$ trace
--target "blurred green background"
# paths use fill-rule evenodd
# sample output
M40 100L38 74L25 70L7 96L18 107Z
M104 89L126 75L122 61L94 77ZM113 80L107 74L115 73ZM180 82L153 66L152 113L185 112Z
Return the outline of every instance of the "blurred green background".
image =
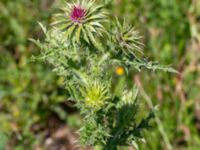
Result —
M1 0L0 3L0 150L72 150L81 149L74 146L74 141L78 138L75 132L81 125L81 119L72 102L67 101L68 94L64 87L64 79L55 75L48 64L37 62L30 62L32 55L37 55L39 52L38 48L28 40L29 38L42 39L43 34L37 22L40 22L47 26L51 20L51 16L57 9L58 4L62 0ZM140 85L148 95L154 105L159 104L160 108L158 114L161 124L164 128L165 136L169 137L170 145L176 150L200 150L200 0L114 0L109 7L110 14L116 15L122 19L127 18L126 20L137 28L143 36L143 42L145 43L144 54L153 60L158 60L162 64L168 65L169 64L180 72L180 74L157 73L151 73L147 71L133 74L133 81ZM141 144L141 149L148 150L167 150L167 147L156 123L150 132L144 133L146 140L146 144ZM146 106L146 102L141 98L142 103Z

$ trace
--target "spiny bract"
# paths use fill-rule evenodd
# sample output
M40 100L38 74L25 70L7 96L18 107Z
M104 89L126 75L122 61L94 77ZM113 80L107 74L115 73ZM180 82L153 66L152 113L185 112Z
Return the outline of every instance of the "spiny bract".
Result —
M129 57L129 56L134 55L135 57L137 52L142 53L142 48L143 44L141 42L141 36L140 36L138 31L133 27L130 26L126 24L125 19L122 25L119 21L119 20L116 19L114 31L114 36L113 38L117 46L118 45L119 45L119 49L121 49L124 54Z
M87 83L86 84L82 90L82 94L84 99L84 102L86 106L95 110L101 109L104 104L105 104L106 100L108 100L110 98L108 94L109 92L107 86L100 82L96 80L94 81L90 81Z
M104 31L104 26L103 28L102 23L106 21L106 12L101 10L102 9L104 5L101 5L95 6L94 1L90 0L80 0L82 1L78 1L75 3L66 3L65 7L61 9L63 13L56 14L54 18L56 20L52 23L52 27L53 26L62 32L63 32L65 37L73 43L80 43L81 38L82 39L88 43L92 43L93 45L96 41L94 36L101 35L102 31Z

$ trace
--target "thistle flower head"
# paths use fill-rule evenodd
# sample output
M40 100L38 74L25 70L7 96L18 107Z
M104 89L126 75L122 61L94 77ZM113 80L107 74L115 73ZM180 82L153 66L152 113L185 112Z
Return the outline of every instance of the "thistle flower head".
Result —
M93 3L95 2L91 0L80 0L82 1L78 1L75 3L66 3L65 7L63 8L61 13L55 15L54 20L56 20L52 23L52 27L53 26L63 33L64 33L64 37L71 41L79 43L81 39L87 42L88 43L95 43L95 36L97 35L101 35L101 32L105 30L102 24L106 19L106 15L105 11L102 10L103 6L104 5L97 6Z
M114 33L114 38L115 42L119 45L120 49L122 50L124 54L128 56L133 55L135 56L135 53L138 52L142 53L142 48L143 44L141 42L141 35L140 37L139 32L136 31L135 28L130 26L126 24L125 19L122 25L117 19L116 22L116 27Z
M97 110L101 108L102 108L102 107L109 98L108 91L107 87L105 85L98 81L91 81L93 82L88 82L85 86L81 91L84 99L85 105L89 108L91 108Z

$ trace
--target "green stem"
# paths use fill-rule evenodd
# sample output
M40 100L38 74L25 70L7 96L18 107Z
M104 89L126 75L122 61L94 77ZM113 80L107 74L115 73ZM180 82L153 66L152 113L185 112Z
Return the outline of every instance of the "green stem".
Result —
M167 135L160 119L156 112L154 112L155 116L155 119L158 126L160 132L166 145L168 150L173 150L173 148L171 144L170 143L169 139ZM140 87L140 91L147 103L150 108L153 109L154 107L152 102L150 98L147 94L142 87Z

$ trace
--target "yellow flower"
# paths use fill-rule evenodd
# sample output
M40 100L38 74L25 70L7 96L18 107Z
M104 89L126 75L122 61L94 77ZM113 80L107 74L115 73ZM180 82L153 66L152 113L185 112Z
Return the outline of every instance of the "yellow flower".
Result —
M117 67L115 71L117 75L121 76L122 75L126 72L125 71L123 67Z

